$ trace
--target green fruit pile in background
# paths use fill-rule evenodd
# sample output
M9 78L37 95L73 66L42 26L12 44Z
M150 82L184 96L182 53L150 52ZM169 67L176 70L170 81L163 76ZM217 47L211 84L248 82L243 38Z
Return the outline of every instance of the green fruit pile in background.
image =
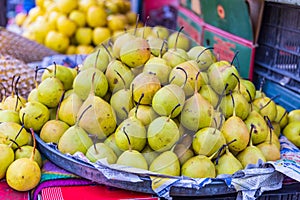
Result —
M42 74L41 81L34 90L29 91L28 99L15 98L11 102L14 106L18 100L19 109L14 111L16 117L7 120L19 120L24 116L23 122L25 129L32 128L44 142L57 143L59 152L73 154L80 151L92 162L106 158L109 164L115 163L148 170L167 175L178 176L182 175L194 178L215 177L220 174L231 174L261 160L265 162L280 159L280 150L279 135L282 133L299 147L299 110L288 112L268 97L250 81L240 77L238 71L231 61L217 60L209 48L192 44L192 40L179 31L171 31L162 26L146 27L129 30L113 39L111 44L103 43L87 56L83 63L78 66L78 70L52 64ZM13 108L7 105L8 97L2 99L0 116L6 116L5 111Z
M27 15L23 13L19 13L15 18L15 23L21 27L23 31L22 34L25 37L38 42L60 53L71 54L87 54L91 52L93 48L114 35L136 23L136 14L131 11L131 3L127 0L36 0L36 7L32 8Z

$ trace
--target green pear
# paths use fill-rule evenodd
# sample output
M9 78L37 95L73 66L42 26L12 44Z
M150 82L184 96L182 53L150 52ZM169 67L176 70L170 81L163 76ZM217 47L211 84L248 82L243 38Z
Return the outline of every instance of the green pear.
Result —
M146 128L154 119L155 119L159 116L154 110L152 106L146 105L139 105L137 110L137 107L133 107L129 112L128 117L131 117L135 115L136 112L136 116L138 120L139 119Z
M21 124L20 123L19 113L17 111L11 110L0 110L0 122L13 122Z
M172 69L167 63L166 60L163 59L158 57L151 57L145 64L143 70L143 72L146 72L156 74L161 84L161 85L165 85L168 83L169 75Z
M129 40L122 45L120 51L120 60L128 66L133 68L141 66L145 64L149 59L151 55L151 52L150 47L147 41L143 38L136 37L131 40Z
M252 143L254 144L258 144L263 142L267 139L268 133L268 126L265 120L264 119L257 111L254 110L250 112L250 113L246 120L244 121L247 126L249 131L250 131L252 123L256 128L255 130L255 134L252 135Z
M210 85L202 85L200 88L199 93L202 97L206 99L215 109L218 104L219 98L219 97L217 93L212 89Z
M94 68L94 67L102 71L102 72L106 72L105 71L109 63L109 61L110 59L108 54L104 48L105 47L100 46L98 49L87 55L87 56L84 60L82 64L82 65L79 70L81 71L85 70L89 68Z
M1 161L0 170L0 180L4 178L6 174L7 169L14 160L14 152L12 148L9 145L3 144L0 143L0 163Z
M279 124L280 128L284 128L288 123L289 122L288 117L288 113L285 108L280 105L276 104L276 110L277 112L276 117L274 121L275 122Z
M202 155L197 155L189 159L182 165L181 170L181 175L193 178L215 178L216 176L216 172L215 167L211 159L206 156Z
M244 121L247 117L250 111L250 106L246 99L241 93L237 91L233 91L231 95L227 95L221 99L220 107L219 107L223 114L224 114L225 118L228 118L233 115L233 108L232 97L234 100L235 104L236 116L240 117Z
M168 42L168 47L169 49L174 48L178 48L182 49L186 51L188 51L190 47L190 41L188 37L184 34L180 31L171 33L168 38L167 40Z
M150 48L151 54L157 57L161 54L162 55L167 51L167 47L164 45L162 44L164 44L164 40L158 36L152 36L152 35L148 37L147 40Z
M60 138L64 133L70 126L66 123L63 121L56 119L54 120L50 120L46 122L43 126L40 131L40 137L44 142L49 143L55 143L57 144Z
M224 154L219 157L215 163L216 173L217 176L221 174L233 174L238 171L243 169L243 167L240 161L229 151L228 146L226 146L226 150Z
M61 81L65 90L68 90L72 88L72 86L74 78L73 74L72 69L62 65L56 64L52 64L47 67L47 70L44 70L41 79L43 81L48 78L51 77L55 77Z
M146 160L143 155L139 151L135 150L126 150L119 156L116 162L116 164L128 166L136 168L145 169L143 170L148 170L148 165Z
M115 139L115 135L114 133L110 135L104 140L104 143L108 146L113 150L117 157L119 157L123 152L117 145Z
M152 27L152 31L155 36L156 34L159 38L163 39L166 39L169 35L169 30L165 27L160 25L156 25Z
M300 109L294 109L296 110L291 110L288 114L288 121L289 123L295 121L300 121Z
M34 158L33 156L34 162L35 160L41 169L43 165L43 162L41 154L38 149L35 149L33 148L35 147L28 145L26 145L21 147L17 149L16 148L15 155L15 161L16 159L25 158L30 158L32 154L33 150L34 149L35 153L34 151Z
M114 56L118 59L120 59L120 50L123 45L128 41L131 41L136 37L131 33L128 32L123 34L119 36L118 36L113 44L112 51Z
M300 147L300 121L291 121L293 122L289 122L283 130L283 132L282 132L285 137L294 144L298 147Z
M76 117L79 110L82 105L83 101L75 92L72 92L69 96L62 101L58 112L58 116L60 120L66 123L71 126L75 124L76 120Z
M260 113L263 117L266 116L271 120L269 121L274 121L276 117L277 114L276 105L274 101L268 97L262 97L254 99L253 104L255 106L258 108Z
M237 78L235 77L239 77L239 74L236 68L228 62L223 60L214 63L209 67L207 71L209 82L209 83L214 90L219 94L220 94L224 93L223 91L225 90L225 94L228 94L230 90L232 91L236 86L238 82Z
M263 154L261 150L257 147L252 144L252 140L251 136L252 136L253 129L255 129L255 126L253 125L251 125L250 136L249 140L249 144L245 149L238 153L237 158L240 161L244 168L249 164L256 164L259 160L263 160L261 161L266 162L266 159Z
M212 155L226 143L225 137L223 135L218 129L210 127L205 127L207 128L203 128L196 132L196 133L193 140L192 145L194 152L197 154L208 156L208 157Z
M143 93L144 97L141 100L140 104L146 105L150 105L152 102L153 97L157 91L161 88L161 84L158 78L155 74L144 72L134 78L132 82L131 81L130 89L133 95L133 98L135 102L138 102L140 98L142 95Z
M199 45L198 45L189 49L187 53L189 58L189 59L194 60L198 63L198 66L200 70L207 70L209 66L215 62L216 62L216 58L210 50L210 48L207 48L203 46Z
M163 152L171 149L174 144L178 141L180 136L179 131L179 130L176 123L170 117L162 116L153 120L149 125L147 133L147 137L148 145L154 150L158 152Z
M166 175L175 176L179 176L180 174L180 163L177 156L174 152L170 151L166 151L162 153L153 160L149 167L149 171L150 171Z
M150 165L155 158L159 155L159 152L155 151L152 149L150 149L152 148L148 145L147 144L141 152L145 159L146 159L148 166L150 166Z
M130 68L125 65L125 64L118 60L113 60L108 64L107 69L105 72L105 75L107 79L109 86L109 90L113 93L114 93L124 88L129 88L131 83L134 78L134 75ZM121 77L118 75L119 73L121 76ZM125 85L124 87L124 82L125 81ZM122 79L124 79L125 80L123 81Z
M39 131L45 123L49 120L50 116L50 113L48 108L43 104L35 101L36 102L27 102L23 108L21 109L19 113L20 118L21 120L24 114L24 121L22 121L26 129L33 128L34 131Z
M249 103L253 101L251 100L254 100L256 95L256 89L254 83L249 80L244 79L240 78L239 81L240 79L240 84L237 84L236 88L234 89L240 92L246 99Z
M48 107L52 108L57 107L64 92L64 86L62 82L57 78L54 76L50 76L42 81L38 86L37 89L38 101L42 103Z
M13 122L4 122L0 123L0 135L4 141L0 142L9 145L11 142L12 144L11 140L15 141L18 145L19 146L23 146L27 144L28 143L30 139L30 135L26 130L24 127L17 123ZM10 146L14 149L18 148L17 147L17 145L14 143Z
M154 95L152 101L152 107L156 113L157 113L162 116L169 116L171 113L171 118L174 118L179 115L182 110L185 100L185 94L183 89L177 85L173 84L169 84L159 89ZM174 110L175 106L177 108ZM181 105L179 106L176 105Z
M169 82L170 82L179 86L183 86L184 91L186 96L190 96L193 95L196 85L198 91L199 88L207 83L206 77L203 72L200 72L196 81L195 77L196 77L198 72L199 72L196 61L192 60L188 60L178 65L172 69L169 75Z
M166 60L170 67L171 66L173 68L182 63L187 61L188 60L188 56L186 51L182 49L178 48L169 48L168 51L163 54L162 58Z
M113 150L107 145L105 143L99 142L101 143L97 143L91 146L90 147L87 151L85 155L91 162L95 162L100 159L106 158L106 159L109 164L113 164L116 163L117 159L117 157Z

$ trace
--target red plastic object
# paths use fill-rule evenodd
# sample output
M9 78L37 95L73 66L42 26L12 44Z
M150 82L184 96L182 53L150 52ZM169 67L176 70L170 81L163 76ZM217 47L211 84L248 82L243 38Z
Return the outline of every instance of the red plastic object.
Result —
M120 200L124 199L139 200L158 200L158 198L156 197L152 197L152 195L148 194L140 193L109 187L102 185L93 185L91 186L72 186L56 187L52 187L44 188L41 193L42 195L42 199L45 200L51 200L55 199L60 200L72 200L76 199L85 200Z
M3 200L28 200L29 198L29 193L27 192L20 192L16 191L9 187L5 179L4 179L0 181L0 199Z

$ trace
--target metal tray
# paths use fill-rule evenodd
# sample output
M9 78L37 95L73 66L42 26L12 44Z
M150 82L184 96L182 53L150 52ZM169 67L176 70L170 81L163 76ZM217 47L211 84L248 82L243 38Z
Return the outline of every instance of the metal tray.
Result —
M136 182L124 181L109 179L100 171L93 166L88 163L75 159L64 154L53 148L49 145L40 139L40 138L36 133L35 136L38 149L47 159L54 163L58 166L68 171L86 179L93 181L97 183L122 189L138 192L146 193L156 195L156 194L152 189L152 185L150 177L147 175L138 175L142 182ZM181 196L198 197L204 197L220 195L236 195L237 192L233 188L229 188L223 181L216 180L211 183L203 187L198 189L194 188L176 187L171 186L169 193L171 197ZM122 171L122 173L128 173L128 177L131 173ZM116 170L111 168L110 170Z

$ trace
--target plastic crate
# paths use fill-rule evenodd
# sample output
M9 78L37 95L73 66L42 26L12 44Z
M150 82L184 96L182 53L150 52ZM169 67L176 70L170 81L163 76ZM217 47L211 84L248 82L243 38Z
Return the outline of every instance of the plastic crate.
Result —
M267 95L274 96L279 94L281 96L276 101L284 106L289 110L300 108L300 7L292 5L275 3L271 2L266 2L264 12L264 14L258 41L258 48L256 49L255 62L255 78L257 86L261 80L265 79L266 83L263 89L267 94ZM275 89L278 93L273 93Z

